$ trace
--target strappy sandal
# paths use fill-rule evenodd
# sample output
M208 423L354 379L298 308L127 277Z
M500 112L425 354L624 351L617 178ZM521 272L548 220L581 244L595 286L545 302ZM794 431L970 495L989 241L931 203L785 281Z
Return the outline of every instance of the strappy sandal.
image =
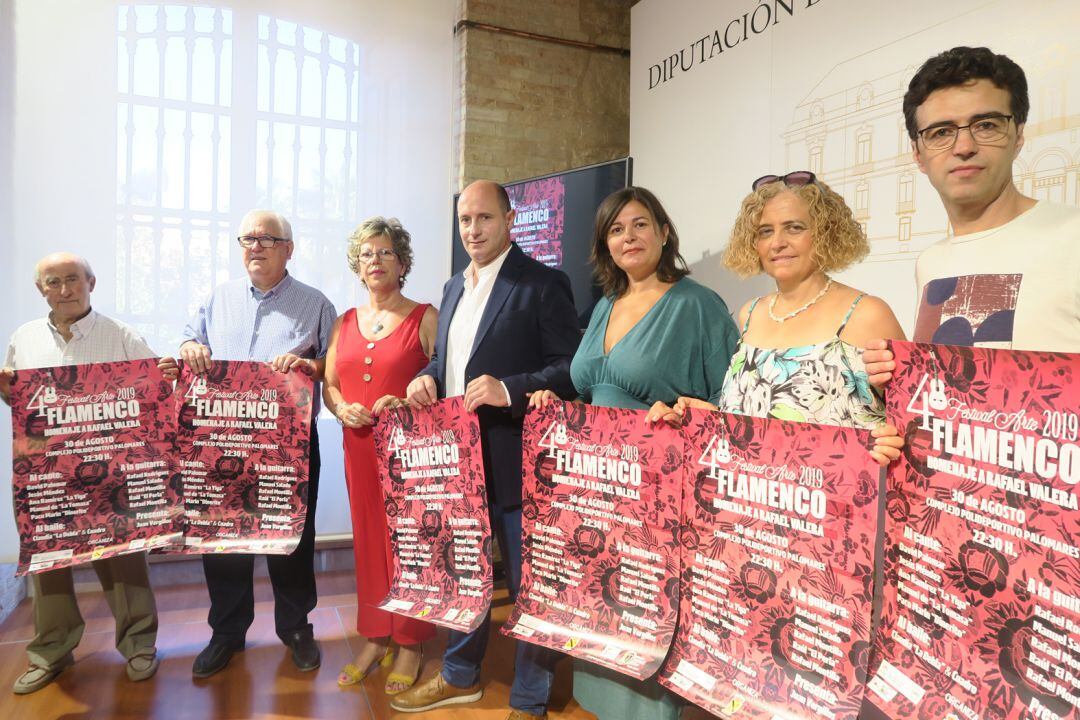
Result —
M371 663L367 669L362 671L355 665L351 663L343 667L337 679L338 686L343 688L359 684L368 676L379 667L387 667L391 666L394 660L394 651L392 647L388 645L382 657L377 659Z
M419 650L419 658L416 673L411 676L400 673L392 672L388 674L384 688L385 695L392 696L397 695L413 687L417 681L422 671L424 658L423 651L423 645L421 642Z

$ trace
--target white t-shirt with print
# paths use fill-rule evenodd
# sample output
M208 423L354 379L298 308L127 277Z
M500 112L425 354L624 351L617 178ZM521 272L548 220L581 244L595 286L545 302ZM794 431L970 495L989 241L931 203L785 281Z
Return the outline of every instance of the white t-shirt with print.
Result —
M916 272L920 298L914 337L917 342L1080 353L1080 208L1042 201L1009 222L991 230L943 239L924 251L918 258Z

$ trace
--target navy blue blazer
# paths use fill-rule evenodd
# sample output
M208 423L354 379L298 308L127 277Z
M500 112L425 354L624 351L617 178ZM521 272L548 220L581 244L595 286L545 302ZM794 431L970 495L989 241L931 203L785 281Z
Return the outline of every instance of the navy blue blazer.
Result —
M516 244L512 244L507 257L497 276L479 324L465 372L465 384L482 375L491 375L505 384L512 399L509 408L480 407L478 411L489 500L506 509L521 505L522 426L527 405L526 393L547 388L566 399L576 395L569 373L570 363L581 337L569 279L563 272L548 267L527 256ZM450 324L464 288L464 274L456 273L444 286L440 307L436 345L428 366L420 372L434 377L440 398L445 397L446 351Z

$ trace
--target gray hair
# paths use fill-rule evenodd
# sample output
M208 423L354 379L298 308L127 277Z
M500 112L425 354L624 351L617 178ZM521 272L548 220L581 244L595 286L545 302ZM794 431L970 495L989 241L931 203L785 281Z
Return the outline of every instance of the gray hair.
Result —
M274 221L280 229L282 238L291 241L293 240L291 225L287 219L281 214L275 211L262 209L253 209L246 213L241 221L240 225L241 229L248 227L259 219L270 219Z
M390 240L394 252L403 266L400 282L400 287L404 286L405 278L411 270L413 262L413 253L411 247L411 235L402 225L398 218L385 218L381 216L374 216L362 222L349 236L347 254L348 266L353 273L358 273L361 267L360 254L362 245L372 237L385 236Z
M52 264L66 262L73 262L79 265L83 270L87 280L92 280L96 278L95 274L89 262L83 257L66 252L54 252L40 259L35 265L33 278L36 285L41 286L42 282L42 272L44 268Z

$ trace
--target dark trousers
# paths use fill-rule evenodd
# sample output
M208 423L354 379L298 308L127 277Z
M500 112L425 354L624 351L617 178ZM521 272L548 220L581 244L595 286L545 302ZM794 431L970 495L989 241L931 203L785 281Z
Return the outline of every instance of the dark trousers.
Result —
M275 626L277 634L282 640L296 631L311 633L312 627L307 617L317 604L314 562L315 517L321 463L317 432L313 421L311 433L307 517L298 547L290 555L265 555L275 601ZM203 566L210 598L209 624L213 630L212 640L238 645L244 641L247 631L254 619L253 573L255 556L250 554L218 555L203 555Z
M554 674L554 667L561 653L526 642L516 641L515 670L510 699L510 707L532 714L542 715L546 712ZM477 630L471 633L449 630L442 672L443 677L449 684L459 687L468 687L478 682L481 662L486 651L490 629L490 610L488 616ZM522 515L520 506L512 509L501 508L493 504L491 511L492 532L499 543L505 565L511 600L515 601L521 578L522 552Z

